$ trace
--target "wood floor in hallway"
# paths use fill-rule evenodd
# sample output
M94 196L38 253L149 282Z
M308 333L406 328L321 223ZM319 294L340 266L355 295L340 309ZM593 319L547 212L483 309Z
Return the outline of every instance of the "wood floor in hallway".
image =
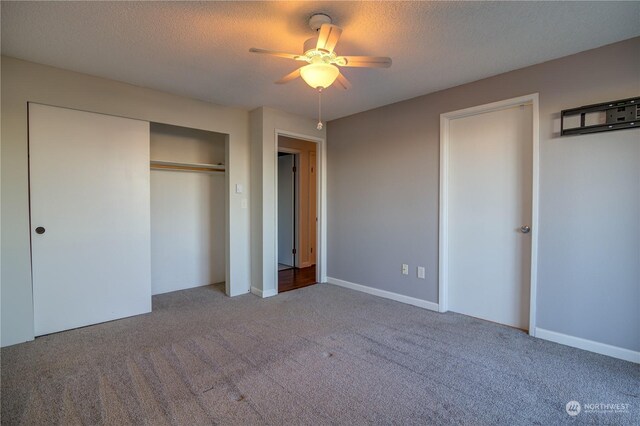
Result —
M280 293L316 284L316 265L304 268L294 268L278 271L278 292Z

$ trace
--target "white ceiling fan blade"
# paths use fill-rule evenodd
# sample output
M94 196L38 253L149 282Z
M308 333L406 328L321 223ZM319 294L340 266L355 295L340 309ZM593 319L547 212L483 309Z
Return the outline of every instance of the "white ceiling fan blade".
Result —
M342 31L340 27L330 24L323 24L320 29L317 44L315 49L320 49L328 51L330 54L334 49L341 35Z
M345 76L341 73L337 77L336 81L337 85L341 88L345 90L349 90L352 86L351 84Z
M387 57L358 56L342 56L337 59L343 59L346 61L345 65L340 66L353 67L358 67L381 68L388 68L391 66L392 62L391 58Z
M289 82L299 77L300 77L300 69L296 69L296 70L288 74L276 82L276 84L284 84Z
M284 52L281 52L263 49L254 48L250 48L249 51L253 53L267 54L270 55L283 58L292 59L298 59L300 55L292 54Z

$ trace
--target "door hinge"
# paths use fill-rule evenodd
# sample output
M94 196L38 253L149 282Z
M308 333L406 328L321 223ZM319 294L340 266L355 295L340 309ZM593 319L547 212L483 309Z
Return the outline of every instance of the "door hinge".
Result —
M292 252L294 254L296 254L296 249L293 249Z
M295 165L292 169L294 173L298 170L296 168Z
M313 253L313 247L311 247L310 250L311 253Z

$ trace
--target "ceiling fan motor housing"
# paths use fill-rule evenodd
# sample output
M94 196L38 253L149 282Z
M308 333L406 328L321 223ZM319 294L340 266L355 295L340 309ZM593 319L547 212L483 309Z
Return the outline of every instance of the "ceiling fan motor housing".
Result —
M303 52L307 52L311 50L315 50L316 48L318 37L316 37L318 36L307 39L304 43L303 48Z
M306 57L307 62L312 63L316 63L320 62L330 64L336 64L342 66L346 64L346 60L344 58L340 57L334 52L330 52L326 50L322 49L316 49L318 37L314 37L305 41L303 48L303 55L301 55L302 58Z

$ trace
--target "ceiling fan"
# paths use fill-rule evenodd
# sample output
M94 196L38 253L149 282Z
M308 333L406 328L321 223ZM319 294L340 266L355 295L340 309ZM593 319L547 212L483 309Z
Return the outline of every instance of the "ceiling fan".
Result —
M350 88L351 84L340 71L338 67L389 68L393 61L388 57L358 56L340 56L334 50L343 30L339 27L331 24L331 19L327 14L318 13L311 16L309 20L309 25L313 30L318 31L318 36L305 41L302 54L295 54L255 48L251 48L249 52L265 54L283 58L296 60L307 64L288 74L275 83L284 84L300 77L308 84L315 89L321 90L330 86L337 81L337 85L345 90Z

